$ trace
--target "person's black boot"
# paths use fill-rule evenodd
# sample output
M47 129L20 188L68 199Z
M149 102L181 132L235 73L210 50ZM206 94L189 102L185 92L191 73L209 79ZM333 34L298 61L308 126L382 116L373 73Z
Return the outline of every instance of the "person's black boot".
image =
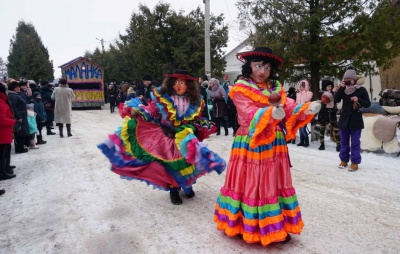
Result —
M177 191L170 191L170 197L172 204L177 205L181 205L182 203L182 201L179 195L179 192Z
M46 124L47 135L55 135L56 133L51 131L51 127L49 123L47 126Z
M0 196L4 194L5 194L5 190L3 189L1 189L0 192Z
M302 146L307 147L309 146L309 138L308 137L304 139L304 145Z
M320 148L319 146L318 150L325 150L325 146L324 143L321 143Z
M66 124L67 129L67 133L68 137L71 137L72 136L71 131L71 124Z
M16 175L15 174L11 174L7 173L6 165L6 161L5 160L1 160L0 163L0 180L5 180L10 179L16 177Z
M61 138L64 137L63 134L63 124L58 124L59 130L59 134Z
M291 142L291 144L296 144L296 139L292 139Z
M42 144L46 144L47 142L48 141L44 141L41 135L38 135L37 138L37 143L35 144L39 145Z
M296 145L299 146L304 146L304 138L302 137L300 137L300 142Z
M185 192L185 196L188 198L193 198L195 195L195 193L192 189L187 195Z

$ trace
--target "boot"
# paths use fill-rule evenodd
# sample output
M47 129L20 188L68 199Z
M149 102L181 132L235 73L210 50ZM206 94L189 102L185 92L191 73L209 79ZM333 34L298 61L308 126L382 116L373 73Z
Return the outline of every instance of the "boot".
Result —
M337 144L336 149L337 152L340 152L341 146L341 144Z
M36 144L34 139L30 140L30 147L29 145L30 149L39 149L39 148Z
M291 144L296 144L296 139L292 139L291 142Z
M172 204L177 205L181 205L182 203L182 201L179 195L179 192L175 190L171 190L170 193L170 197Z
M190 190L187 195L185 191L185 196L188 198L193 198L195 196L195 192L191 189Z
M48 142L43 140L41 135L38 135L37 138L37 143L35 144L39 145L41 144L45 144Z
M308 135L304 140L304 145L302 146L307 147L309 146L309 140Z
M68 137L71 137L72 136L71 131L71 124L66 124L67 129L67 133Z
M15 174L11 174L7 173L6 166L6 161L4 160L0 160L0 180L5 180L10 179L16 177L16 175Z
M302 137L300 137L300 143L297 144L297 146L304 146L304 138Z
M358 164L352 163L351 164L348 170L348 171L353 172L358 170Z
M63 124L58 124L59 130L59 134L61 138L64 137L63 134Z
M341 162L338 167L342 169L346 167L347 167L348 163L348 162L341 161Z
M320 148L319 146L318 150L325 150L325 146L324 143L321 143Z
M46 125L47 135L54 135L57 134L51 131L51 127L50 124L48 124Z
M1 189L0 192L0 196L4 194L5 194L5 190L3 189Z

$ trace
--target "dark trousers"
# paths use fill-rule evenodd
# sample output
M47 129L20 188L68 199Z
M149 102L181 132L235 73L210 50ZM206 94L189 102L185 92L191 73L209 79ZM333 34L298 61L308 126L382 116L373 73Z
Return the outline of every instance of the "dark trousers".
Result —
M1 168L5 170L10 166L11 152L11 144L0 144L0 160Z
M21 152L25 149L25 145L27 142L25 141L30 140L26 137L28 136L17 136L14 138L15 152L17 153Z
M303 140L303 142L308 144L309 142L307 128L307 124L306 126L299 128L300 138L302 142Z
M360 147L361 129L350 130L348 129L340 129L340 133L341 147L339 155L341 161L348 162L351 158L351 162L356 164L360 164L361 162L361 149Z
M215 118L217 130L217 134L220 134L221 123L224 128L225 132L225 134L228 134L228 130L227 123L224 118L225 117L217 117Z

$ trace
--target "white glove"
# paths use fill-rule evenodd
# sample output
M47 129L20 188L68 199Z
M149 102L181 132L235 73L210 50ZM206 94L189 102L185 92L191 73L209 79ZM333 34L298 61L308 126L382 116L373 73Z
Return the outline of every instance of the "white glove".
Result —
M278 107L274 106L272 110L272 118L278 120L280 120L284 118L285 116L285 112L282 106Z
M320 111L321 107L321 102L319 101L314 101L312 102L311 102L308 108L305 112L306 115L315 114L316 114Z

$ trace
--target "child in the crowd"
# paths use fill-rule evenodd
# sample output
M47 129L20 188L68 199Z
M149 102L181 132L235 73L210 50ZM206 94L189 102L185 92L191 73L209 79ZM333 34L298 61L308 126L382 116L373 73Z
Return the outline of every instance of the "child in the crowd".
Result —
M27 117L29 129L29 147L32 149L36 149L40 148L36 145L35 140L36 132L38 132L38 130L36 120L36 115L37 115L34 110L34 105L32 102L31 104L27 104Z
M38 131L37 139L37 143L35 144L45 144L48 142L43 140L42 132L42 128L45 126L46 118L46 113L43 102L42 101L41 94L38 92L34 92L32 96L33 98L34 110L37 115L36 116L36 120Z

